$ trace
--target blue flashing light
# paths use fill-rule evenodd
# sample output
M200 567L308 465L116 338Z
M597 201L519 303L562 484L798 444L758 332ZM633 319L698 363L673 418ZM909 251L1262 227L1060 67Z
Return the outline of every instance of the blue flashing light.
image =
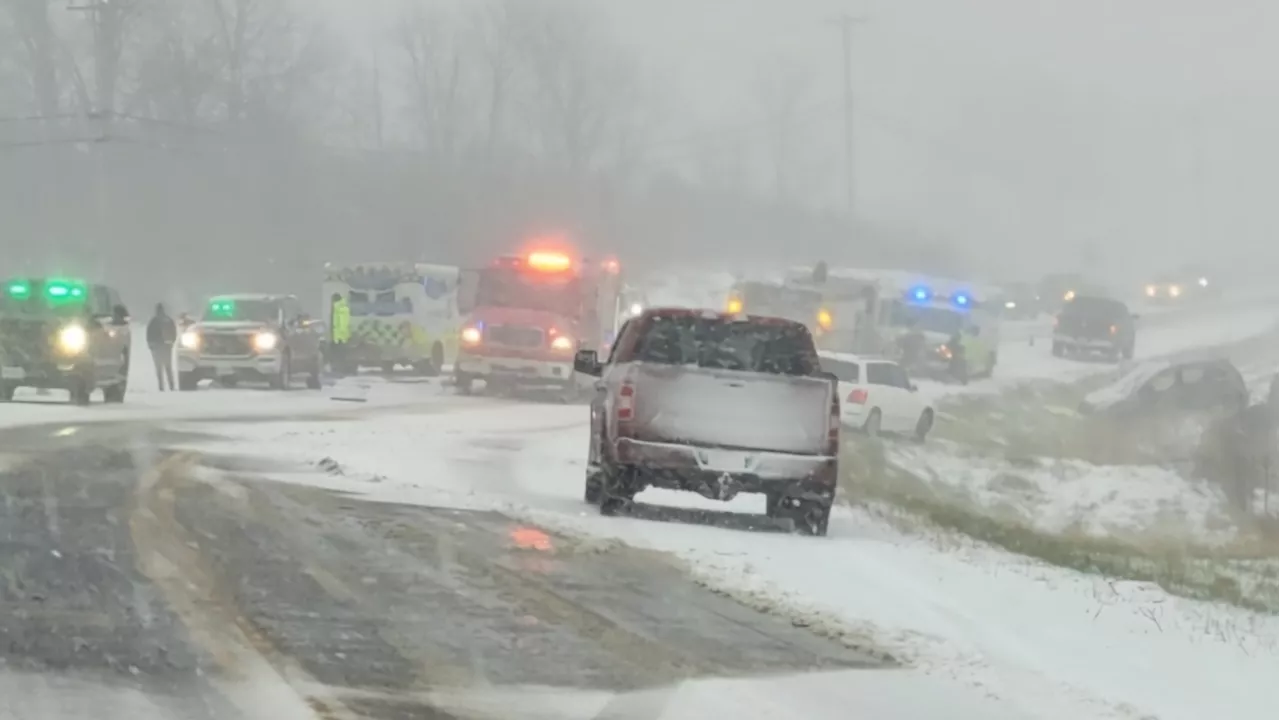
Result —
M933 293L928 287L920 286L912 288L909 292L909 298L917 302L928 302L932 297Z
M967 308L972 306L972 298L967 294L963 292L957 292L952 295L952 300L953 304L960 308Z

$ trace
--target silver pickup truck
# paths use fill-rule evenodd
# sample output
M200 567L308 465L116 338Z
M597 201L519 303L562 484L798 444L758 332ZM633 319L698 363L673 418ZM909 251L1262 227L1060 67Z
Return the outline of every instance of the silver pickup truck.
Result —
M625 509L640 490L655 487L696 492L708 498L727 501L742 492L766 494L769 517L791 520L801 533L825 535L837 483L840 417L835 377L822 371L810 332L803 324L782 319L681 309L649 309L625 323L605 363L591 350L580 351L575 358L575 371L599 378L591 408L591 435L584 499L610 515Z

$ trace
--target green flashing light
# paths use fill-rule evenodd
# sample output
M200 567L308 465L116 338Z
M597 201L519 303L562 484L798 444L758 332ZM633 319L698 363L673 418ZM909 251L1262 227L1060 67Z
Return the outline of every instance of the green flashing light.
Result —
M212 300L209 305L209 315L217 317L231 318L235 316L235 302L228 300Z
M8 283L6 287L6 291L9 296L15 299L24 300L29 298L31 294L31 285L28 281L15 280Z
M49 302L57 304L74 304L83 303L87 297L87 292L84 283L76 280L50 279L44 282L44 295Z

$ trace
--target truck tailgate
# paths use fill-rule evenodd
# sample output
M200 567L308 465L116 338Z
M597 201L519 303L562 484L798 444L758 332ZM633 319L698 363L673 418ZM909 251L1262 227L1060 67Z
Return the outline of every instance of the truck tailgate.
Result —
M632 367L635 389L634 414L637 439L705 446L819 455L826 454L833 388L827 379L706 369L693 367L637 363Z

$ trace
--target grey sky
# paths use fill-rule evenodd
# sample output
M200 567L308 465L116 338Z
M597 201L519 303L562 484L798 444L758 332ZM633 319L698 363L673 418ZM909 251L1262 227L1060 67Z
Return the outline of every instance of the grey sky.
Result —
M839 35L827 21L844 10L867 18L856 34L858 197L860 211L879 220L914 227L998 256L1009 272L1046 262L1079 263L1078 242L1092 242L1117 269L1141 271L1148 253L1169 254L1168 265L1182 260L1263 258L1276 267L1277 10L1275 0L901 0L869 2L826 0L601 0L598 4L624 42L638 49L664 97L664 122L654 151L673 164L687 163L693 130L709 127L747 138L759 133L759 108L749 87L762 64L793 64L810 78L800 152L805 155L815 202L834 203L841 200ZM370 44L394 17L401 0L325 0L347 41ZM448 7L467 3L438 0L426 4Z

